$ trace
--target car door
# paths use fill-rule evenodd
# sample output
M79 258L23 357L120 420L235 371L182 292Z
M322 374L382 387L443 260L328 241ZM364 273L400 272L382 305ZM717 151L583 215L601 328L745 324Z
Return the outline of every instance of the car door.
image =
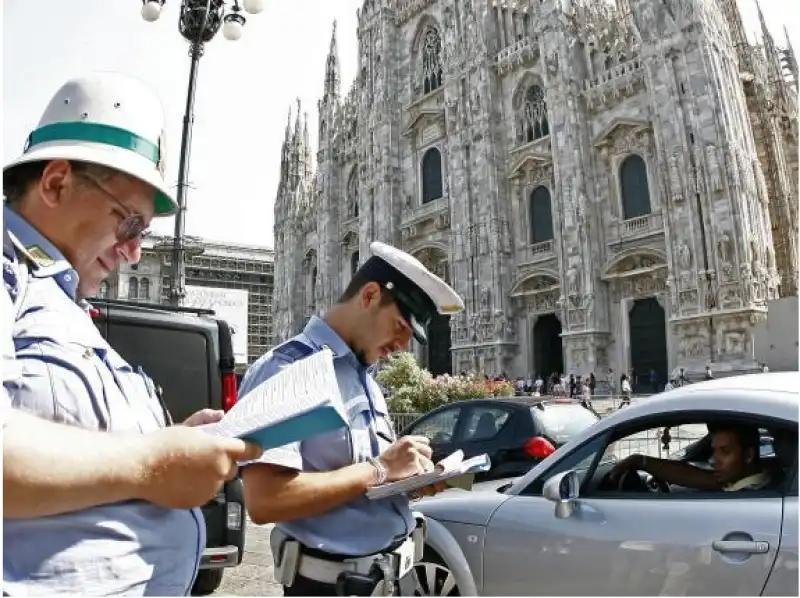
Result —
M433 454L432 460L436 463L454 451L455 434L462 411L462 406L451 406L431 413L423 417L409 427L406 431L406 435L419 435L429 438Z
M518 494L502 504L488 522L484 546L484 595L759 595L774 561L781 532L783 498L778 491L745 491L725 493L691 493L668 495L635 494L579 497L576 501L577 508L569 518L559 520L554 513L556 504L541 496L542 478L528 485L529 493ZM598 451L607 447L604 437L596 438L568 453L543 476L547 477L569 469L584 471L596 460Z
M782 536L777 558L763 592L762 596L798 596L798 577L797 573L799 560L798 537L798 477L797 462L795 457L792 474L792 480L784 500L784 519L782 529Z

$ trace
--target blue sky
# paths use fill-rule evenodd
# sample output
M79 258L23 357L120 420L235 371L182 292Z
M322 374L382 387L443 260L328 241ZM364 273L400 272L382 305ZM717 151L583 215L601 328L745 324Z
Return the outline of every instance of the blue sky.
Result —
M334 18L338 20L339 46L344 92L354 78L357 58L356 13L362 0L265 0L265 11L248 17L242 39L231 43L220 34L209 44L200 65L191 168L187 233L216 239L272 246L273 207L279 171L280 148L289 107L299 97L311 120L312 144L316 139L316 102L322 93L325 62ZM189 64L187 44L177 31L179 0L168 0L159 22L147 23L140 18L140 0L3 0L3 154L6 161L18 154L29 131L34 128L51 95L69 77L96 70L113 70L135 75L151 84L162 97L168 121L170 180L175 181ZM795 48L800 52L800 23L785 10L789 0L761 0L762 8L779 44L783 45L783 23L788 24ZM759 29L754 0L740 0L749 33ZM155 228L161 232L172 232L171 219Z

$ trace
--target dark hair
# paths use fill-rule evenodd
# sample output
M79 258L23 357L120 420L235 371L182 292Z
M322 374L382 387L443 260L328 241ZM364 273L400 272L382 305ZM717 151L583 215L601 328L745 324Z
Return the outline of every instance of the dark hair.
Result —
M337 303L344 303L357 296L363 287L370 282L375 282L370 276L361 269L359 269L354 274L343 293L338 299ZM381 286L381 295L380 306L382 307L395 301L389 291Z
M760 456L760 433L757 427L747 425L723 423L709 426L711 432L715 434L719 432L728 432L735 435L742 451L752 450L754 453L754 459L758 460Z
M44 160L23 163L6 170L3 174L3 187L4 201L10 205L19 205L27 193L30 187L40 179L46 166L53 160ZM69 160L71 168L77 173L89 173L102 181L106 180L118 173L114 170L98 164Z

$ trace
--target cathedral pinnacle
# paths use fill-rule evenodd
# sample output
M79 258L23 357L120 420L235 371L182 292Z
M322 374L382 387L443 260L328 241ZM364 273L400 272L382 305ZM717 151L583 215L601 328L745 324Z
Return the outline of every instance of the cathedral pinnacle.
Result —
M337 30L337 23L334 19L332 30L329 53L327 58L326 65L324 95L324 101L327 102L336 99L340 96L340 90L341 80L340 65L338 55Z

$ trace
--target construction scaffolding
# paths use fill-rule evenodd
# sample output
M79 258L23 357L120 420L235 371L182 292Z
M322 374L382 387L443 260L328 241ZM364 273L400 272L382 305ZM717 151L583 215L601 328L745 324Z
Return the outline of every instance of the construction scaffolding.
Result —
M274 265L271 252L262 250L249 252L246 248L207 245L202 253L187 256L186 269L186 284L191 285L244 290L248 291L248 332L247 353L249 365L270 349L273 310L272 305L274 274ZM162 281L162 300L166 300L165 292L169 287L169 276L165 274ZM163 255L163 266L169 266L169 255Z

